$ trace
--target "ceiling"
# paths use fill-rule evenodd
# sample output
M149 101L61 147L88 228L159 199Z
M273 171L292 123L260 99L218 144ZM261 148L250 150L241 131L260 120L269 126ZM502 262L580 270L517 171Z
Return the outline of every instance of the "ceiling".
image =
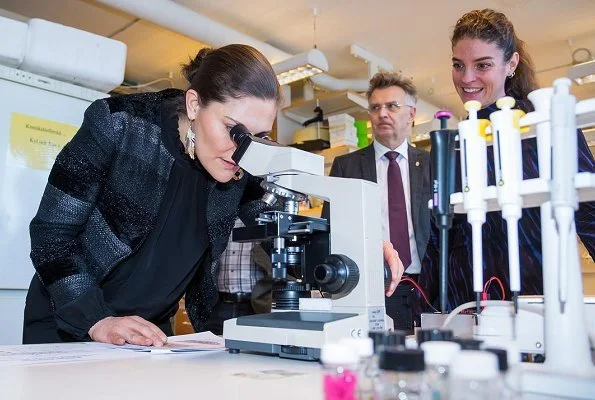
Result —
M505 12L513 22L518 34L527 44L535 63L541 86L549 86L555 77L565 76L572 59L572 50L584 47L595 53L595 0L457 0L449 1L427 0L410 1L398 0L379 0L369 3L358 0L175 0L180 4L216 21L288 53L297 54L315 45L325 53L330 65L329 74L337 78L367 79L367 65L349 54L350 45L355 44L392 63L396 69L413 78L421 98L439 107L449 108L459 115L463 114L461 103L453 88L450 76L450 49L449 36L456 21L463 13L474 8L492 8ZM0 9L26 17L38 17L120 40L128 45L126 81L142 83L171 75L177 86L183 87L184 83L179 74L179 67L204 44L90 0L0 0ZM595 97L595 84L574 87L574 93L580 99ZM315 35L313 27L313 7L317 10Z

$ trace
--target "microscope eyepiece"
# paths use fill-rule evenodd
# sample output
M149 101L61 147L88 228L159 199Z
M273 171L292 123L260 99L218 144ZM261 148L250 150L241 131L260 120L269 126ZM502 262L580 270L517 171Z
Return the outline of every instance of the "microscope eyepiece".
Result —
M239 146L246 136L250 136L251 135L247 128L242 124L239 123L231 128L230 132L230 136L233 141Z

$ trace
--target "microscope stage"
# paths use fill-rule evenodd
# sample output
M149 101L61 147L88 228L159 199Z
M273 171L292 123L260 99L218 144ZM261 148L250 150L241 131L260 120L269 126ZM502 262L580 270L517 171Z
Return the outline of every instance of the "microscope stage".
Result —
M248 351L276 354L281 357L305 360L317 360L320 355L320 349L324 343L335 341L343 337L362 337L367 335L368 320L366 315L361 315L354 313L341 313L306 311L279 311L268 314L257 314L224 321L224 333L225 345L231 352Z
M354 313L336 313L322 312L300 311L285 311L281 312L275 312L267 314L258 314L240 317L237 318L236 326L249 326L293 329L322 331L325 323L328 323L351 317L358 316Z

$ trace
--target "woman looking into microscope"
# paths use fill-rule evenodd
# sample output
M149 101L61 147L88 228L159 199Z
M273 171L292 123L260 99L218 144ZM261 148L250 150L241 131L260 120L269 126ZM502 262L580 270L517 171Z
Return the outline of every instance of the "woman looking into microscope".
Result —
M26 299L23 344L90 340L109 343L162 346L172 334L170 318L176 312L180 298L185 294L186 309L195 331L202 331L219 296L216 285L217 261L225 248L237 215L247 224L253 224L260 211L265 211L260 180L243 172L231 157L236 148L229 131L240 123L255 135L270 133L281 99L277 77L270 64L262 54L250 46L234 44L216 49L203 49L182 69L191 86L185 91L170 89L159 92L118 96L96 101L87 109L81 128L59 154L52 169L37 213L30 225L31 258L36 270ZM385 258L391 267L393 275L389 295L395 289L402 272L402 266L392 247L385 249Z

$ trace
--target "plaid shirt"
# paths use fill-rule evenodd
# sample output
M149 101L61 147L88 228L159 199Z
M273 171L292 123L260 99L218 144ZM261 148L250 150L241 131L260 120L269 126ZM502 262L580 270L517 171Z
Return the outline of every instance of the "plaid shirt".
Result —
M243 292L250 293L256 282L264 277L264 271L255 264L251 252L252 248L258 243L247 242L241 243L231 241L231 235L226 249L222 254L219 260L218 289L220 292L233 293ZM234 228L242 227L245 225L237 218Z

